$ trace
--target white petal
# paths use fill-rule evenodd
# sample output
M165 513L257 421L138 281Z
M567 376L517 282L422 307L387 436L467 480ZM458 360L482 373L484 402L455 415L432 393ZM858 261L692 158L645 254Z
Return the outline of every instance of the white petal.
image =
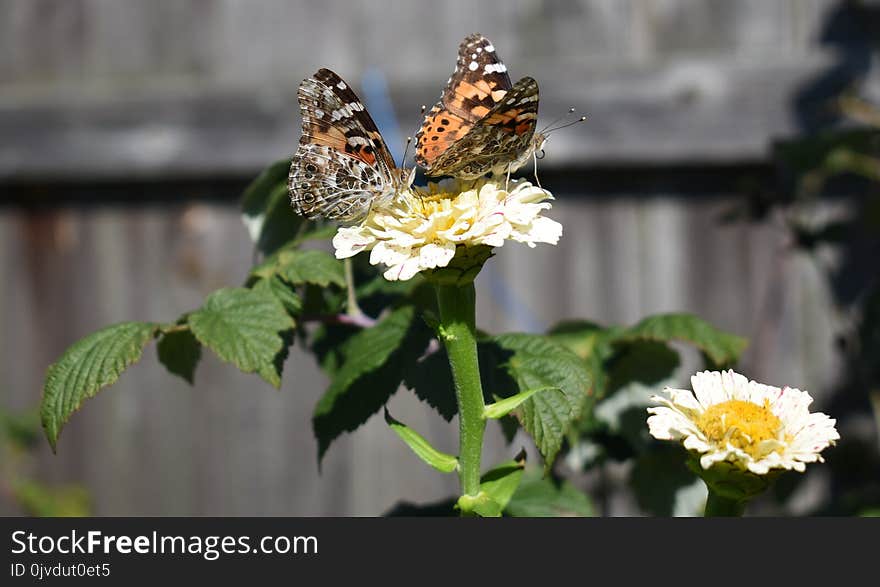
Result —
M420 266L424 269L447 266L455 254L456 249L456 245L451 243L435 244L431 243L421 247L419 253L419 260Z

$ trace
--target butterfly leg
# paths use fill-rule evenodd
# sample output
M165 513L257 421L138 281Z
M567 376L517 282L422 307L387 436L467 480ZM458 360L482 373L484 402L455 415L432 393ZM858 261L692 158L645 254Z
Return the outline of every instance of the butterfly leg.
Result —
M505 191L509 191L509 184L512 166L508 164L507 175L506 173Z
M540 182L538 175L537 168L537 152L533 152L533 156L534 166L533 168L534 172L534 176L537 184L539 188L543 189Z

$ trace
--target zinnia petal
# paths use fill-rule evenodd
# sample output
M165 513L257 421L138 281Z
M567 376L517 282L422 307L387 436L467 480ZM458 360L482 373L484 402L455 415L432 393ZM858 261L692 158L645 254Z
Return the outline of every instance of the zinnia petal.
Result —
M751 381L742 375L730 370L722 372L703 371L691 377L693 391L665 388L665 396L655 396L651 399L660 406L648 408L648 430L656 439L681 441L684 447L700 455L700 465L706 470L718 462L727 462L758 475L766 475L773 469L804 471L806 463L822 461L820 452L840 439L833 419L822 413L810 413L808 408L813 400L807 392L787 387L780 388Z
M366 219L358 226L340 228L333 240L337 258L346 258L369 249L371 264L383 264L388 268L383 275L390 280L407 280L424 270L446 267L455 256L456 248L478 246L501 247L509 239L534 247L537 243L556 244L563 233L561 224L543 216L544 211L550 209L551 193L524 181L511 180L512 189L508 191L503 183L485 179L469 182L452 179L447 179L404 192L386 206L372 210Z

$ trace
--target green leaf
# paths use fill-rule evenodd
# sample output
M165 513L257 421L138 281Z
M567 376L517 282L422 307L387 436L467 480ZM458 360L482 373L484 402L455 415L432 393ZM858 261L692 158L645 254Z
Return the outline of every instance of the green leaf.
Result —
M586 399L592 392L590 377L585 362L572 352L545 336L528 334L505 334L494 338L500 348L513 353L503 366L517 383L521 391L546 387L557 388L561 391L547 391L534 395L521 404L517 412L517 417L522 425L532 437L545 460L545 467L549 469L561 447L565 435L575 420L580 417Z
M640 507L646 512L656 516L668 517L685 514L695 515L705 505L705 488L701 499L689 507L686 500L689 496L689 488L700 480L687 466L687 452L679 445L655 445L634 460L629 478L629 482Z
M299 230L297 236L291 243L296 246L309 241L322 240L330 240L336 233L339 227L335 222L327 220L314 220L307 223Z
M167 369L170 373L180 376L192 385L194 381L194 371L201 357L201 346L190 330L187 328L168 331L163 331L162 335L157 344L157 352L159 360Z
M248 186L242 196L241 205L244 216L255 218L266 212L272 192L282 185L286 186L291 162L290 158L275 161L263 170Z
M390 414L386 407L385 412L385 421L394 432L412 449L414 453L426 463L441 472L446 473L454 472L458 467L458 460L455 456L444 453L432 447L428 441L422 436L402 423L394 419Z
M592 504L589 498L566 480L557 485L552 479L543 478L538 471L530 471L525 474L519 486L504 510L505 514L516 517L585 517L594 515Z
M313 316L329 316L341 313L345 311L347 306L346 301L346 292L342 289L334 287L334 288L321 287L311 284L306 284L302 290L302 298L303 306L301 312L302 315Z
M343 352L348 340L358 333L362 332L362 328L351 324L325 323L327 324L318 324L310 334L308 345L309 350L314 354L320 368L332 379L345 361Z
M448 358L445 350L441 348L416 363L405 375L404 384L410 389L423 401L427 403L437 411L446 421L450 421L458 412L458 408Z
M67 349L60 359L48 368L43 391L41 410L41 420L48 440L54 452L61 429L75 411L80 408L84 400L94 397L100 390L114 383L126 368L139 360L147 343L156 333L159 326L153 323L125 322L102 329L83 338Z
M31 409L23 413L8 413L0 407L0 440L7 440L13 447L23 450L31 449L39 441L41 424L39 409Z
M550 329L547 334L551 339L572 351L583 359L598 353L605 359L610 353L610 347L607 342L609 331L594 322L583 320L562 321Z
M317 404L313 417L313 426L319 449L319 462L334 439L344 432L354 430L385 405L389 397L397 391L405 374L423 353L431 337L430 331L415 315L415 309L411 306L404 306L394 311L373 327L362 330L349 338L342 349L340 361L329 387Z
M294 324L282 305L276 298L265 291L242 288L223 288L211 294L200 309L188 315L188 324L198 341L212 350L224 361L230 362L243 372L256 373L273 386L280 387L280 370L275 358L287 349L287 343L280 333L292 329Z
M266 291L276 298L284 307L290 315L295 316L302 312L303 302L292 286L286 283L274 275L260 280L251 288L255 290Z
M614 354L615 350L611 342L623 329L618 326L602 327L595 323L583 320L574 320L559 323L550 330L548 335L551 339L572 351L585 361L592 387L592 393L585 397L577 425L572 427L567 434L570 443L574 444L576 437L581 430L592 427L592 414L595 404L608 393L608 378L606 370L606 363Z
M282 254L279 269L279 275L291 284L311 283L323 287L333 284L345 288L344 266L342 261L336 259L327 252L316 250L305 250L303 251L290 251Z
M664 343L650 340L639 340L634 342L621 345L617 354L607 365L609 393L613 393L629 384L638 383L650 386L669 379L681 363L677 352Z
M638 340L652 340L666 342L677 340L688 342L703 351L717 367L735 364L747 344L747 339L718 330L707 322L691 314L663 314L646 318L634 326L625 330L614 339L614 343Z
M243 220L259 251L265 254L271 254L294 239L307 221L295 213L290 205L287 182L290 165L290 158L275 162L263 171L246 190L242 198Z
M845 166L841 171L840 153L866 155L875 155L877 140L880 135L876 129L852 128L839 130L835 129L793 140L777 142L774 146L774 157L780 160L790 172L800 176L821 172L825 174L832 174L850 170ZM876 176L876 168L872 172Z
M507 415L532 396L537 393L550 390L554 390L563 393L559 387L547 386L524 391L517 394L497 401L484 407L484 418L491 419L498 419Z
M15 499L27 515L38 517L84 517L90 515L90 499L88 491L79 485L66 485L51 487L29 480L19 480L12 483L12 492Z
M429 404L448 422L459 412L448 358L445 349L441 348L418 362L408 371L404 382L406 386L414 391L419 398ZM478 356L480 373L485 402L492 403L494 397L512 393L518 385L500 365L505 363L513 353L501 349L493 340L483 340L478 343ZM505 422L503 417L499 422Z
M344 267L342 261L336 259L328 253L320 250L284 250L270 257L263 263L252 270L252 275L264 278L268 278L276 275L293 285L297 285L306 283L326 287L331 284L341 287L345 287Z
M505 462L484 474L481 478L480 490L485 493L503 510L508 504L520 483L523 475L525 463L524 452L518 459Z
M479 495L462 495L458 500L456 504L457 508L466 514L475 513L482 517L500 517L502 512L501 506L496 502L487 493L480 491Z

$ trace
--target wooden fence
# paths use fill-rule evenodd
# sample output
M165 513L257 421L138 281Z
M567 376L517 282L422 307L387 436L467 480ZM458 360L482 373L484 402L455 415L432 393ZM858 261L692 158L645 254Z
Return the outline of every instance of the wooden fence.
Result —
M691 311L752 341L741 369L757 379L811 389L821 399L840 368L832 347L836 324L820 268L813 259L792 251L777 223L721 225L720 215L739 200L742 176L770 177L770 143L822 122L823 110L808 100L816 89L866 78L869 90L877 85L858 52L826 33L850 22L845 5L821 1L602 1L308 2L207 0L138 2L1 0L0 5L0 231L0 401L5 408L25 409L38 403L44 370L74 340L102 326L127 319L166 320L195 307L214 288L242 283L253 254L231 194L268 162L292 153L299 133L294 90L301 79L322 65L334 68L358 87L369 106L393 105L397 115L376 116L394 144L416 125L420 103L432 103L453 66L457 41L476 29L492 38L514 76L532 74L542 85L542 113L548 117L574 104L590 116L590 122L552 137L542 179L558 198L550 215L562 221L565 233L558 247L505 246L478 281L478 320L489 331L539 330L568 317L626 324L661 311ZM140 363L71 419L54 457L44 445L33 467L43 481L84 483L93 496L95 513L106 515L376 515L400 500L429 501L454 494L456 481L427 470L377 418L331 447L319 476L309 417L327 382L308 354L292 351L280 393L207 355L197 371L194 389L164 372L151 348ZM402 389L392 400L391 410L445 450L455 450L455 429ZM494 462L514 452L492 428L485 459ZM605 504L606 515L637 513L624 496Z

